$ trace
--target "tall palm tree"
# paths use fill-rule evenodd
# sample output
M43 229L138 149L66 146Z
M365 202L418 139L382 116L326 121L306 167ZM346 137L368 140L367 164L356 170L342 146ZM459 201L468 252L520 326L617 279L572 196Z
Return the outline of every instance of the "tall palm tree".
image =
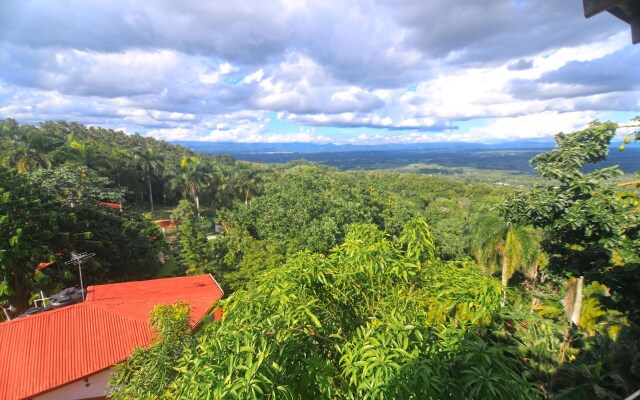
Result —
M229 172L224 169L219 165L214 165L215 175L215 188L212 194L212 208L219 209L230 206L233 195L232 177Z
M170 171L171 176L169 182L172 189L180 189L184 198L191 196L195 202L198 218L200 218L200 192L207 184L210 178L210 174L205 163L204 163L196 156L189 156L185 155L182 159L179 167Z
M60 140L53 136L47 134L40 129L30 126L25 126L13 131L8 136L6 141L7 149L2 156L4 165L15 168L18 172L26 172L41 168L51 168L51 161L46 155L52 150L61 144Z
M245 206L248 206L249 202L257 195L262 185L263 181L258 171L247 166L248 167L243 167L236 170L234 178L234 188L240 197L244 199Z
M537 271L541 261L545 258L541 256L540 237L537 231L529 226L517 226L507 223L498 216L490 214L483 214L472 223L473 236L471 249L478 263L486 273L493 274L500 268L502 285L506 288L510 279L517 270L523 271L529 277L537 276Z
M156 155L151 147L145 148L137 148L133 150L134 159L140 169L141 169L148 184L149 190L149 199L152 213L154 210L152 180L152 176L161 172L163 166L162 159Z

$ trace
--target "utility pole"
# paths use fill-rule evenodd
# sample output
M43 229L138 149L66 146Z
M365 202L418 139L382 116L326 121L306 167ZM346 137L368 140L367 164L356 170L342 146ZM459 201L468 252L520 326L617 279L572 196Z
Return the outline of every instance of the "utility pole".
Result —
M81 269L82 262L96 255L93 253L81 253L71 252L71 259L65 263L65 265L74 264L78 265L80 283L83 301L85 301L85 296L83 283L82 272L82 267Z

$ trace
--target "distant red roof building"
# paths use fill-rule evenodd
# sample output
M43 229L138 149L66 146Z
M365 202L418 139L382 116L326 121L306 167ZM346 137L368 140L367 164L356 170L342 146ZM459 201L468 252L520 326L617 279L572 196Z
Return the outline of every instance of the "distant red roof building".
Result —
M55 261L50 261L52 262L43 262L39 263L36 269L38 270L42 270L47 267L55 263Z
M156 221L160 227L176 227L180 225L181 224L180 221L177 221L173 222L170 220L160 220Z
M93 286L88 287L86 302L6 322L0 324L0 400L27 399L61 388L83 379L89 383L87 377L108 369L112 366L127 359L134 348L148 344L154 335L147 321L151 310L158 304L171 304L182 301L190 304L192 323L195 327L223 295L222 289L210 275L173 278Z
M95 206L104 206L115 209L120 210L122 210L122 205L119 203L101 202L100 202Z

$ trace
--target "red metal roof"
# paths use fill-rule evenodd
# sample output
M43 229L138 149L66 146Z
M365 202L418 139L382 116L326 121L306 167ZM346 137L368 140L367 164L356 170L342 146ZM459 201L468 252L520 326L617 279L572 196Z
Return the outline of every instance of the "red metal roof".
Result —
M176 227L180 225L182 223L179 221L172 222L171 220L159 220L155 222L161 227Z
M55 263L55 261L50 261L52 262L43 262L39 263L36 269L39 270L41 270Z
M100 202L96 205L100 205L108 207L115 209L121 209L122 207L120 203L102 202Z
M7 400L28 398L72 382L109 367L126 359L136 347L145 345L155 336L147 322L149 313L157 304L170 304L180 301L190 303L192 324L197 325L223 294L222 290L210 275L193 276L94 286L89 287L86 302L6 322L0 324L0 399Z

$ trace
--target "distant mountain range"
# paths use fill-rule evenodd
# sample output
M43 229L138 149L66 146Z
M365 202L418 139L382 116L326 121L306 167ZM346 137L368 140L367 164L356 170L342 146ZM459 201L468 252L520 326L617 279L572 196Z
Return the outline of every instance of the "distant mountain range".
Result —
M342 170L363 170L397 168L415 164L433 164L448 167L468 167L472 168L514 171L532 175L534 171L529 162L535 155L552 149L555 143L549 141L518 141L489 144L467 143L463 142L457 143L389 144L383 145L346 145L299 143L229 143L186 141L172 142L187 147L198 153L217 154L223 153L230 154L237 159L246 161L264 163L283 163L303 159L315 163L338 168ZM640 148L629 148L623 152L614 150L619 144L614 141L608 160L599 164L597 168L618 164L623 171L628 172L640 170ZM587 166L584 171L593 170L594 166Z
M517 141L486 144L463 142L448 142L404 144L361 145L343 144L286 143L248 143L226 142L180 141L172 141L171 143L187 147L196 152L212 154L220 153L237 154L266 153L314 153L372 151L387 151L450 150L505 150L534 149L544 150L552 148L554 144L550 139L545 141Z

